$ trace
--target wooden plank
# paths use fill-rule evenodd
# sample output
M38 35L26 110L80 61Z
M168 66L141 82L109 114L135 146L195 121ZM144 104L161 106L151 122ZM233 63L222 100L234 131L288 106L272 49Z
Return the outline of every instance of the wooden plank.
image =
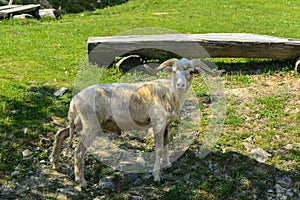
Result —
M5 10L13 8L19 7L22 5L8 5L4 6L0 6L0 11L3 10Z
M142 57L159 58L164 54L172 52L173 55L177 55L180 57L193 58L218 57L241 58L263 58L286 59L296 58L296 57L300 56L300 40L283 38L268 36L251 34L231 33L215 33L211 34L168 34L158 35L136 36L92 37L88 38L88 45L89 61L98 64L99 66L112 64L114 57L132 54L137 54Z
M40 6L40 4L27 4L29 5L25 5L13 8L0 11L0 17L10 17L12 15L27 13L33 13L39 10Z

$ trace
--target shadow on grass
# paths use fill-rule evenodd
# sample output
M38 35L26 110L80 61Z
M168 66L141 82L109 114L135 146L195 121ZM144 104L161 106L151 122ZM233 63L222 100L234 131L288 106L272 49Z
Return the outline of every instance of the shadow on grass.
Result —
M218 67L220 69L224 69L229 75L233 75L239 73L251 75L264 74L273 74L280 71L293 71L295 66L295 60L284 60L262 59L230 59L232 60L225 59L227 60L222 60L220 61L216 60L215 63Z
M289 197L288 192L297 187L298 192L300 187L294 184L299 181L299 169L295 169L294 171L286 171L280 170L275 166L270 165L258 162L250 157L234 152L223 153L219 152L209 154L205 159L199 159L193 155L193 152L188 152L191 162L190 164L177 162L178 166L185 165L190 168L188 173L183 173L185 177L180 183L164 194L162 199L174 199L178 196L178 199L265 199L269 198L274 199L280 199L284 196L293 199L299 198L296 193ZM296 154L300 152L296 150ZM173 174L171 170L169 174Z
M51 122L53 116L57 116L64 117L68 109L69 99L68 97L54 97L53 95L54 88L44 87L19 88L23 92L17 96L19 97L11 98L1 95L0 98L1 105L0 114L0 144L1 142L0 151L0 171L1 169L0 179L4 180L9 177L18 165L21 164L25 172L26 167L30 167L32 164L30 160L26 159L22 156L22 152L26 149L39 151L34 153L42 158L43 153L42 151L50 145L46 143L49 139L49 135L53 134L53 130L55 130L55 125Z

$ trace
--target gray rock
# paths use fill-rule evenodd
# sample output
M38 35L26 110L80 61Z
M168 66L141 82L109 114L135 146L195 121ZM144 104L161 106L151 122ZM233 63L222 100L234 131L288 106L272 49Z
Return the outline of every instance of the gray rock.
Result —
M23 157L28 157L32 152L28 149L24 150L22 153Z
M288 150L289 150L293 149L293 145L291 144L287 144L284 148Z
M272 189L268 189L267 192L270 193L274 193L274 190Z
M115 189L115 185L108 176L107 178L103 178L99 180L99 185L100 189L113 190Z
M254 148L256 149L252 149L250 153L250 156L260 162L263 163L265 162L267 158L271 156L271 154L267 153L267 152L260 148Z
M57 97L63 96L68 90L67 88L63 87L58 90L59 91L54 92L54 94L53 95Z
M28 14L22 14L18 15L14 15L13 18L14 19L33 19L34 17L32 15Z
M138 174L134 173L125 173L124 175L124 179L126 183L131 183L135 182L138 178Z
M129 199L132 200L143 200L143 197L141 196L130 196Z
M284 177L278 177L277 182L278 184L284 188L288 188L292 187L293 183L292 184L292 179L286 176Z
M11 173L11 177L16 177L20 175L20 172L19 171L15 171Z

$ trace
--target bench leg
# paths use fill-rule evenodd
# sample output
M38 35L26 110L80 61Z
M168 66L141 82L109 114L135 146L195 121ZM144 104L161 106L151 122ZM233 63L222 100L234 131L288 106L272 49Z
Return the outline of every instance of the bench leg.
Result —
M300 73L300 58L298 58L295 64L295 74L297 78L298 78L298 77Z

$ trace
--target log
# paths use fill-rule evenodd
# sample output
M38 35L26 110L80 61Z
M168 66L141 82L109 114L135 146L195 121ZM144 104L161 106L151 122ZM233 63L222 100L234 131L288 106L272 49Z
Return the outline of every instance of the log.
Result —
M88 45L89 61L100 66L107 66L111 64L117 56L139 55L143 58L156 59L170 56L190 58L220 58L224 57L233 58L263 58L286 59L293 59L300 56L300 40L253 34L231 33L214 33L212 34L171 34L136 36L124 36L102 37L90 37L88 40Z
M8 18L15 15L20 14L30 14L38 18L39 18L38 11L40 8L40 4L30 4L26 5L15 7L9 9L1 10L0 13L0 17Z

